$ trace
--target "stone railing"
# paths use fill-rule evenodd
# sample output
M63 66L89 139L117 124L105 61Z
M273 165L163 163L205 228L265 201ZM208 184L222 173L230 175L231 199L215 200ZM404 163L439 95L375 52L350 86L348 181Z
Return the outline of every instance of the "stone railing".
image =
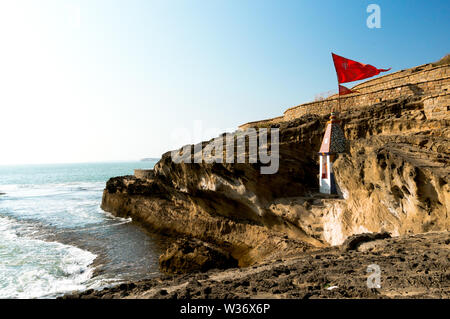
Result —
M240 131L241 130L245 130L251 127L269 127L273 124L279 123L285 121L285 120L284 116L280 116L274 118L258 121L249 122L245 124L239 126Z
M265 120L252 122L241 125L238 129L246 129L250 127L270 126L272 124L295 119L307 114L314 114L325 115L338 108L338 102L342 111L363 106L374 104L382 101L411 96L423 96L427 107L428 118L441 118L449 115L448 104L448 94L450 87L450 64L435 66L430 64L426 64L410 69L396 72L363 82L351 88L359 92L339 97L335 95L323 100L306 103L296 106L290 108L285 111L283 116Z

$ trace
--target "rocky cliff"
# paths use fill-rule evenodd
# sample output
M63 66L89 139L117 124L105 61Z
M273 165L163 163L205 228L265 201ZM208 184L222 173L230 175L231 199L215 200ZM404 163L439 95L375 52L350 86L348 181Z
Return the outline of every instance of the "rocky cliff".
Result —
M151 230L172 236L195 238L226 251L243 267L269 259L274 259L341 243L349 236L357 233L386 231L394 236L438 230L449 230L450 118L427 117L421 96L409 96L343 111L339 116L342 121L341 125L349 142L347 154L340 154L334 165L340 196L332 197L318 194L318 152L328 115L305 115L291 121L271 124L279 130L279 171L275 174L260 174L261 163L175 163L169 153L164 154L147 179L133 176L115 177L108 181L103 195L102 208L118 216L129 217ZM243 133L237 130L235 137Z

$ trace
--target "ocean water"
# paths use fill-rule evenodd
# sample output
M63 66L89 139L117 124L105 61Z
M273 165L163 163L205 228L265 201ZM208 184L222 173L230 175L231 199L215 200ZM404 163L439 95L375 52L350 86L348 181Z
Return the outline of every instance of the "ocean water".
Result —
M0 298L52 298L75 290L96 289L127 281L148 278L158 274L158 258L167 245L165 239L153 234L148 233L128 219L117 218L103 211L100 207L103 190L106 182L110 177L133 174L133 168L152 168L156 162L129 162L10 166L0 166Z

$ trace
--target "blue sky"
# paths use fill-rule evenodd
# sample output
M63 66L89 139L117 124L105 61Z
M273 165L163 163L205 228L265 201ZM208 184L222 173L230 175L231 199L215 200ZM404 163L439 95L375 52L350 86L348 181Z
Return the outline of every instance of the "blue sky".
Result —
M449 52L450 8L448 1L228 1L170 0L164 1L70 0L5 0L0 3L0 37L3 41L0 56L0 103L2 112L0 134L3 143L0 164L43 163L140 159L144 157L158 157L164 152L201 139L213 137L215 132L232 130L242 123L281 115L286 108L312 100L317 93L336 89L336 77L331 58L331 52L381 68L391 67L395 71L437 60ZM373 2L381 7L381 29L370 29L366 26L367 6ZM202 135L194 134L195 126Z

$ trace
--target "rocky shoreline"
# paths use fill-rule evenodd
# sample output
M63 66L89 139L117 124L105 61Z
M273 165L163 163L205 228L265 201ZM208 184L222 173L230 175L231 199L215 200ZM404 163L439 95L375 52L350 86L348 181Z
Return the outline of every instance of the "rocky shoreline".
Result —
M307 115L293 121L279 123L279 170L275 174L265 175L260 173L260 163L212 163L202 162L174 163L170 152L165 153L149 174L110 178L103 193L102 208L116 216L130 218L150 231L178 239L185 238L192 239L205 246L196 251L215 251L211 256L227 255L241 267L251 266L268 260L295 256L300 253L340 244L350 235L368 232L389 232L393 236L450 230L448 214L450 203L450 132L449 119L428 119L423 110L424 106L420 97L413 96L404 99L381 102L367 107L348 111L340 115L342 126L349 143L347 152L339 155L333 166L340 193L337 197L318 193L318 172L317 153L323 134L326 116ZM180 260L166 261L165 265L182 265L183 254L172 251L170 256ZM216 257L202 261L202 270L213 267ZM233 136L236 140L244 132L236 131ZM205 148L208 143L204 141L201 146ZM171 272L179 272L173 266Z
M318 152L328 116L308 114L287 122L271 123L270 127L279 129L279 137L265 145L266 150L278 149L275 156L280 168L273 174L261 174L261 162L251 163L248 145L251 137L247 131L239 130L227 136L234 142L244 138L246 146L241 152L247 160L243 163L237 161L237 149L217 149L222 153L202 152L211 146L210 141L183 147L183 155L188 161L175 163L170 152L165 153L152 170L138 172L133 176L114 177L109 180L103 193L102 208L116 216L130 218L148 230L174 238L176 242L160 257L160 267L167 275L156 279L122 285L101 291L90 291L70 296L76 298L327 298L448 298L449 294L450 166L450 119L429 117L425 111L424 98L417 92L407 97L383 101L364 107L349 109L338 115L348 143L345 152L339 154L332 165L339 191L337 197L318 193ZM381 288L367 288L367 267L371 265L379 266L383 278ZM264 133L256 125L253 132L259 144ZM221 163L207 160L219 156L228 161Z
M181 299L186 298L349 298L450 298L450 232L432 232L424 234L417 234L391 238L382 234L357 235L349 239L341 246L329 247L312 252L306 252L292 257L269 261L250 267L224 270L212 269L208 271L177 275L165 276L143 281L126 283L99 291L90 290L65 296L61 299L120 298L132 299L161 298ZM379 265L380 273L380 288L368 288L367 281L370 274L367 270L369 265Z

